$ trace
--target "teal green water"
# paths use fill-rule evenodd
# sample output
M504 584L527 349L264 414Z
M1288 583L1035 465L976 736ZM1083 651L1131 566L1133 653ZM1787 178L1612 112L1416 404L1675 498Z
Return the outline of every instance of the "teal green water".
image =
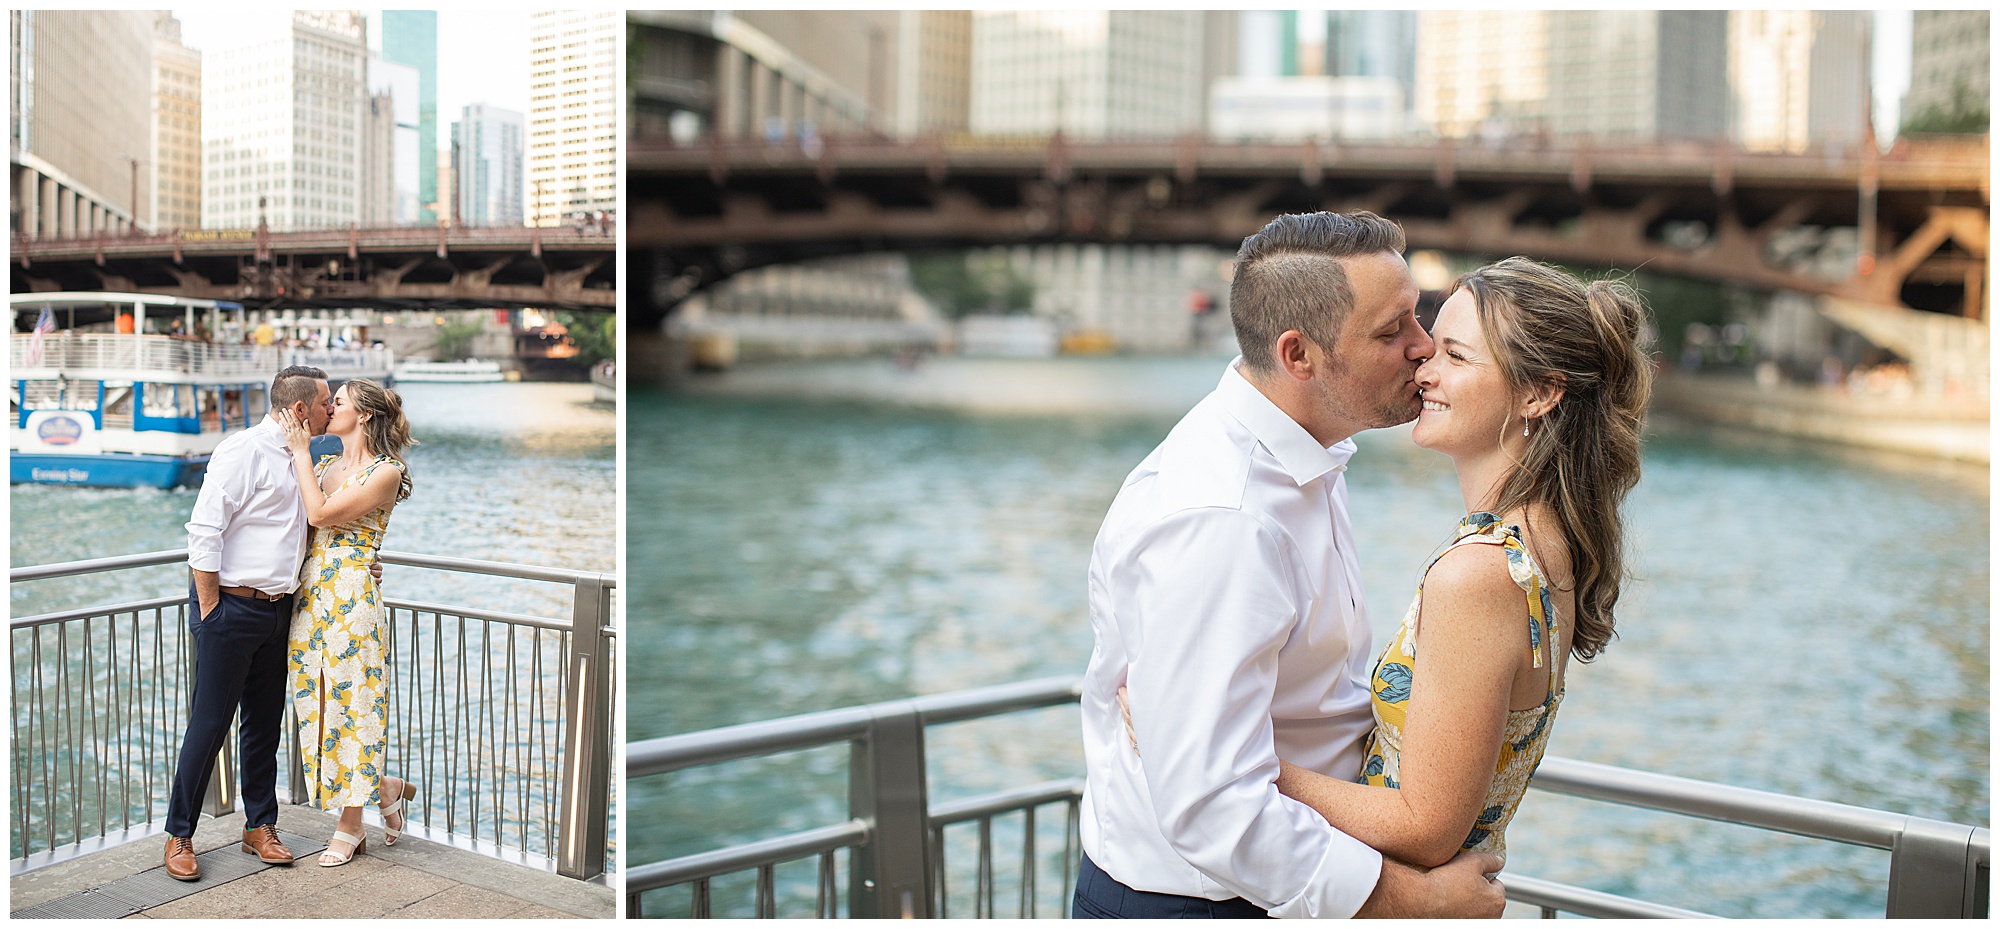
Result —
M406 452L415 491L394 510L383 546L389 550L601 571L616 569L616 413L609 405L592 403L589 385L560 383L448 384L412 383L399 386L418 446ZM186 524L197 490L105 489L18 484L10 489L10 564L41 564L186 547ZM383 588L392 596L506 609L530 603L566 612L568 596L549 585L390 567ZM10 585L10 609L17 616L105 601L107 577L112 579L111 592L135 598L185 592L186 569L177 567Z
M921 398L831 401L853 370L829 365L820 398L633 391L628 419L629 735L632 740L865 702L1082 671L1090 649L1084 581L1090 543L1119 482L1176 421L1172 413L975 414L910 406ZM1990 546L1988 470L1656 421L1629 511L1635 576L1619 606L1620 637L1594 665L1574 667L1551 754L1968 823L1988 819ZM1534 793L1509 831L1511 871L1729 916L1881 916L1888 854ZM629 843L633 865L839 820L844 809L845 751L828 749L632 781ZM1450 464L1395 430L1364 434L1348 477L1377 644L1400 618L1425 559L1463 515ZM930 785L944 797L1081 773L1074 709L932 730ZM1124 382L1129 363L1064 359L1019 363L1016 381ZM1220 362L1188 360L1175 375L1192 398L1214 383Z

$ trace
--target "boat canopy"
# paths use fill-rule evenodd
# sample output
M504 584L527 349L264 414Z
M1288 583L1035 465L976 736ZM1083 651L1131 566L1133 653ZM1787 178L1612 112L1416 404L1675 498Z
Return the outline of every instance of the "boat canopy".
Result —
M191 329L196 317L194 312L241 312L246 308L238 302L155 294L115 292L49 292L8 294L8 301L14 313L13 331L31 332L42 308L50 309L59 328L73 328L111 322L129 309L135 318L135 329L143 334L145 317L165 318L182 317Z

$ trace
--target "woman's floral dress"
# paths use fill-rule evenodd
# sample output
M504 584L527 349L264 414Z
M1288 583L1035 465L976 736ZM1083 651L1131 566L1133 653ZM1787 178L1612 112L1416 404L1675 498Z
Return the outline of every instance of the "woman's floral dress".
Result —
M370 570L386 528L391 507L385 506L339 526L316 528L302 572L300 594L289 634L289 651L304 776L313 800L325 810L378 803L385 758L388 703L383 632L384 608ZM329 497L367 481L378 468L389 467L382 479L401 480L401 461L380 454L368 466L349 476ZM315 471L321 475L336 455L321 457Z
M1535 708L1508 711L1495 773L1475 824L1461 846L1462 850L1489 852L1505 860L1504 828L1510 821L1546 748L1551 723L1564 694L1554 687L1554 668L1550 668L1551 687L1543 703ZM1371 679L1372 707L1376 725L1365 746L1365 763L1360 781L1374 786L1399 787L1400 758L1407 705L1413 684L1416 634L1422 598L1421 584L1401 626L1379 658ZM1544 667L1542 642L1556 642L1553 599L1545 578L1527 550L1518 526L1504 525L1491 513L1472 513L1459 523L1457 538L1431 561L1463 544L1492 544L1504 547L1511 577L1525 594L1534 667Z

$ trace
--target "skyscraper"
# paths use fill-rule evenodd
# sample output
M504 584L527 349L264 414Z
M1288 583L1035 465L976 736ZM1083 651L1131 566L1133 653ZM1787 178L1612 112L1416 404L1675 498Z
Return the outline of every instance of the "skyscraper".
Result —
M1558 138L1635 142L1675 139L1719 140L1727 137L1730 88L1728 78L1728 13L1721 11L1596 10L1558 10L1547 13L1548 100L1545 108L1548 132Z
M456 187L454 201L457 222L467 226L521 226L523 217L522 152L523 114L477 102L464 107L461 119L452 123L453 176Z
M362 142L360 160L360 189L358 222L369 229L393 225L395 201L394 165L396 126L393 94L386 90L376 91L371 82L362 110Z
M1955 121L1962 125L1976 122L1976 114L1986 114L1990 121L1990 10L1919 10L1912 13L1911 50L1912 71L1910 84L1901 109L1906 123L1916 119L1918 127L1929 127L1934 119L1943 122Z
M624 50L625 13L614 10L531 12L529 22L530 54L528 134L529 223L536 226L561 224L572 213L614 212L616 203L617 108L620 104L618 65Z
M348 225L360 220L366 67L365 25L360 14L350 11L259 11L244 14L246 39L236 46L207 51L203 57L203 154L202 226L206 229L245 229L265 222L279 231Z
M15 10L10 11L12 98L10 187L13 231L32 237L125 231L136 222L149 225L153 165L148 165L153 136L155 14L149 11Z
M388 206L384 225L412 225L422 223L422 196L421 73L415 67L372 56L369 62L368 92L371 100L385 96L390 103L389 118L379 127L390 132L385 176L375 178L379 196L386 196ZM379 119L383 114L371 114Z
M1170 137L1202 128L1205 108L1203 12L1183 10L1075 10L1045 11L975 10L970 128L974 134L1045 135L1058 131L1077 138Z
M1721 139L1728 131L1727 14L1718 11L1534 10L1425 11L1417 13L1416 109L1418 118L1444 137L1533 135L1564 139L1646 142L1664 139Z
M925 134L959 132L967 130L970 98L972 13L964 10L905 10L899 12L894 135L906 138Z
M157 231L200 229L200 196L202 183L201 114L201 52L183 46L179 21L164 11L158 13L153 51L155 73L154 80L153 131L150 166L154 182L149 214Z
M384 10L382 14L382 57L388 61L413 67L418 75L417 122L417 193L420 203L417 221L425 225L434 225L439 217L437 101L437 13L429 10Z
M1867 11L1741 10L1730 12L1730 74L1734 92L1734 138L1746 148L1761 151L1801 151L1814 143L1848 142L1860 139L1867 89Z
M1548 58L1548 12L1531 10L1453 11L1426 10L1418 12L1418 55L1415 111L1419 121L1428 124L1437 135L1449 138L1469 136L1482 130L1497 133L1532 131L1542 128L1549 89Z
M770 10L714 11L652 10L629 13L632 30L632 135L641 139L668 137L684 144L711 132L725 138L759 138L802 145L810 139L869 131L900 138L965 131L968 123L974 14L963 10Z
M1400 87L1406 107L1415 99L1417 13L1410 10L1334 10L1327 13L1324 74L1333 77L1366 77L1392 79Z

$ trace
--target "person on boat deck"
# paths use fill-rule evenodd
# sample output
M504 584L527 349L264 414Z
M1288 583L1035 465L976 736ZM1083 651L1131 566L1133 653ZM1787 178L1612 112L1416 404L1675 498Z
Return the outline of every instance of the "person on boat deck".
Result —
M165 871L176 880L195 881L202 876L192 839L218 753L225 745L232 717L238 717L244 828L240 849L270 864L292 864L293 856L277 834L277 753L286 695L288 637L301 566L307 553L308 516L278 416L286 412L317 434L324 434L334 408L325 372L317 368L291 365L279 371L270 388L271 411L259 424L226 437L212 455L187 527L190 573L188 624L196 660L190 708L170 795L166 826Z

